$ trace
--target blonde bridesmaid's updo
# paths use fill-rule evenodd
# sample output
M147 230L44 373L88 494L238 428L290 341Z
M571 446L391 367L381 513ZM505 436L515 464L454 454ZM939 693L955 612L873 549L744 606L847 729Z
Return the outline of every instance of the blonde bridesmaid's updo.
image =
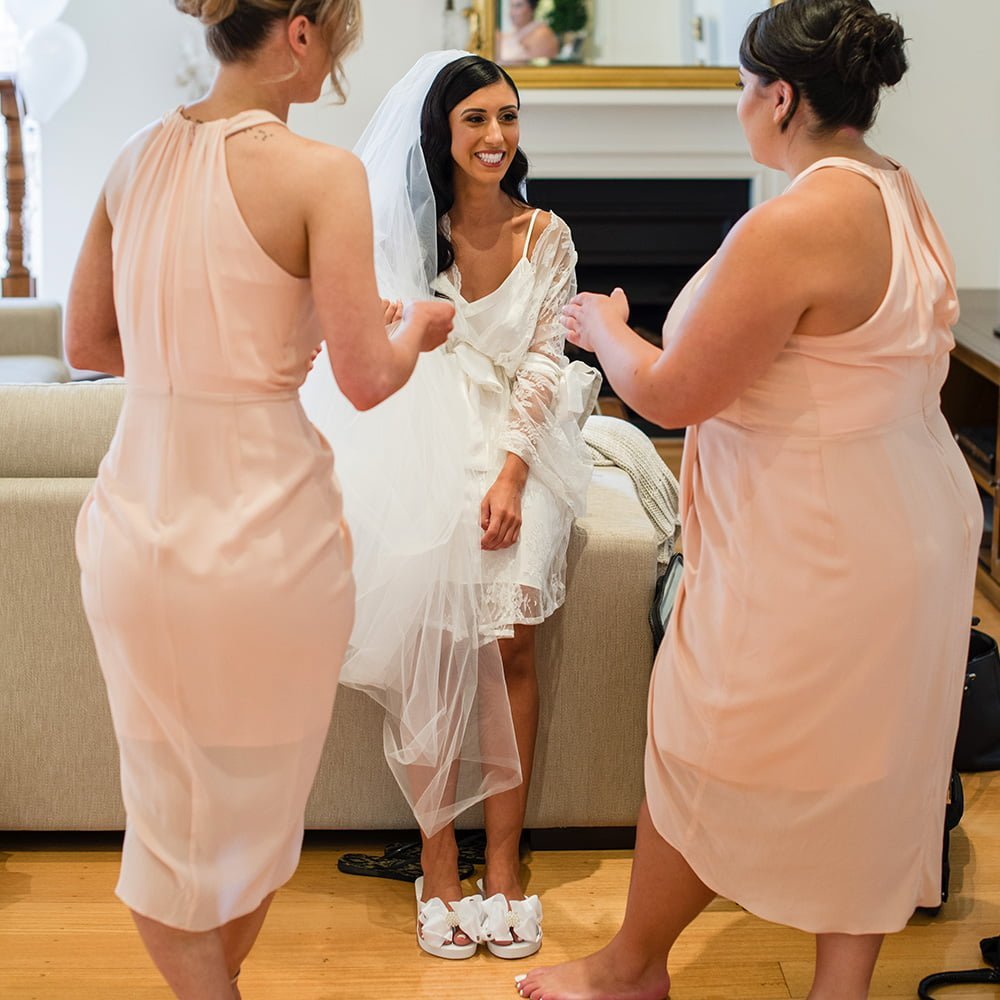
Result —
M333 67L330 80L339 98L344 99L344 84L341 61L355 46L360 39L361 17L360 0L172 0L177 9L200 20L206 28L207 43L212 53L224 64L235 63L252 56L261 46L276 23L303 16L322 30L330 45Z
M234 13L238 4L238 0L175 0L175 4L182 12L198 18L205 26L209 27L224 21Z

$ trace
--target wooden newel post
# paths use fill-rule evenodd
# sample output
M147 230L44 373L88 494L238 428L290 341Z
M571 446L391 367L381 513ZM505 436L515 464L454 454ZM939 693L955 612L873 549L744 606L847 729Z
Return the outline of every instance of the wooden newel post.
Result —
M10 76L0 77L0 109L6 128L7 146L5 180L8 223L6 238L8 268L6 274L0 281L1 297L34 297L36 293L35 279L24 264L24 253L26 239L23 210L26 193L26 173L22 133L22 123L24 116L24 105L14 78Z

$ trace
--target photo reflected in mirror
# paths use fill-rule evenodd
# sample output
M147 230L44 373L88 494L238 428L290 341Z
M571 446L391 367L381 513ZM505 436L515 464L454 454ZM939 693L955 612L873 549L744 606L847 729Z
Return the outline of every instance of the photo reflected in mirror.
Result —
M500 63L508 65L519 65L555 62L581 62L590 24L592 3L587 0L503 0L498 6L497 52Z
M511 66L566 64L628 67L709 66L737 66L739 43L750 19L770 5L770 0L499 0L496 6L496 58L501 64Z

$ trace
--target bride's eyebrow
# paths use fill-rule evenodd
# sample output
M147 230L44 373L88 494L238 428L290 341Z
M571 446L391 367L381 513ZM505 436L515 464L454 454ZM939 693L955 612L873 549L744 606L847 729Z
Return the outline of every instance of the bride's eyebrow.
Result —
M481 108L465 108L461 113L463 116L471 113L482 114L487 114L489 110ZM513 111L519 110L516 105L508 105L499 109L500 112Z

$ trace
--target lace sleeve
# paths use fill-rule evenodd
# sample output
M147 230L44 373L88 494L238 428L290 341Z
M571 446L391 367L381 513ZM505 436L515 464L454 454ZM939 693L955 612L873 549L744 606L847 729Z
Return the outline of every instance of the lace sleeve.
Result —
M537 457L539 440L555 425L560 380L566 363L564 351L565 331L561 321L561 309L577 291L576 272L577 255L569 229L558 217L551 225L553 232L543 233L535 247L536 290L542 295L535 332L527 354L515 375L508 421L499 443L503 449L518 456L531 466Z

